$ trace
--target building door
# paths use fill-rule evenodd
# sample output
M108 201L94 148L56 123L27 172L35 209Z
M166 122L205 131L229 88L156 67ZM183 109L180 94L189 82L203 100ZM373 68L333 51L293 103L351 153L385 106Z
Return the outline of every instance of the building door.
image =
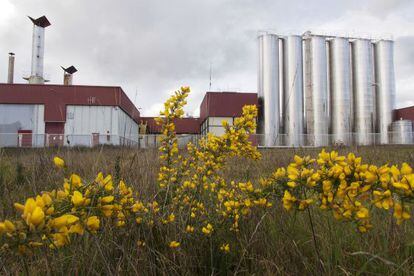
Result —
M18 146L21 147L32 147L32 130L18 130Z
M93 147L99 145L99 133L92 133L92 145Z
M64 142L64 122L46 122L45 125L46 141L46 145L54 147L55 146L63 146Z

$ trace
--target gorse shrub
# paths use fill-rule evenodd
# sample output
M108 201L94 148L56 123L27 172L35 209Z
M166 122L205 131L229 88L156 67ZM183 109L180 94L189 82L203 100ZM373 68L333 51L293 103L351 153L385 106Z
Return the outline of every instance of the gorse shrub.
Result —
M295 156L293 162L285 168L277 168L269 177L263 177L256 183L252 181L239 182L229 180L222 175L227 163L233 157L257 160L262 156L248 139L256 128L257 110L255 106L245 106L241 117L234 120L232 126L224 122L225 134L219 137L209 134L197 144L188 144L186 151L179 152L174 120L183 116L183 110L189 91L189 87L183 87L166 102L157 122L162 126L162 141L159 150L160 165L158 177L158 185L153 195L144 197L121 180L114 182L111 176L99 173L93 181L84 180L79 175L70 173L63 159L54 157L54 164L67 175L60 189L45 192L14 205L19 214L19 218L0 221L0 235L1 251L16 254L33 254L42 250L59 250L79 238L98 234L105 235L105 229L114 228L124 233L132 232L144 234L133 236L138 247L155 247L171 251L186 250L187 245L196 242L209 244L210 249L225 255L240 249L239 233L244 223L255 215L264 216L274 207L281 204L287 212L309 211L311 205L322 212L330 212L337 219L355 224L355 230L364 233L373 227L370 217L374 209L391 213L398 224L410 219L410 207L414 198L414 175L410 166L405 163L400 167L387 164L379 167L363 163L362 159L351 153L343 157L334 151L330 152L322 151L317 158ZM119 160L117 160L116 179L120 177ZM159 235L144 235L149 232Z

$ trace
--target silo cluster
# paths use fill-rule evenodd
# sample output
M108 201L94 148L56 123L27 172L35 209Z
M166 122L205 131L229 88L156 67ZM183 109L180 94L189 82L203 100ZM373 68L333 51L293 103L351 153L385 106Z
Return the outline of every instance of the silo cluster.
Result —
M355 144L360 145L387 144L393 141L391 133L402 128L392 127L395 98L395 79L393 53L393 41L333 36L318 35L308 32L302 35L293 35L283 36L271 33L263 33L259 35L259 57L258 80L259 112L259 133L264 135L263 146L311 146L346 145Z

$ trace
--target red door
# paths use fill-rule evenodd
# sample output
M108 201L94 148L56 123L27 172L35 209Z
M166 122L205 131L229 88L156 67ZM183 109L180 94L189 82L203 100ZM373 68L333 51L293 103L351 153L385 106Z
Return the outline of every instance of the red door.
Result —
M92 146L95 146L99 145L99 133L92 133Z
M32 147L32 130L18 130L18 146L21 147Z
M64 142L64 122L46 122L45 125L45 132L47 136L46 139L48 147L49 146L63 146Z

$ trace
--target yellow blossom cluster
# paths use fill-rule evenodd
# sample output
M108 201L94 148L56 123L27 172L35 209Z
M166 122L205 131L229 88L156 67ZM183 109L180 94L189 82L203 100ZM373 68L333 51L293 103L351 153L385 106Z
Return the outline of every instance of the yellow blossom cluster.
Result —
M398 224L410 218L409 206L413 199L414 185L414 177L413 170L407 163L403 163L401 167L386 164L380 167L363 163L361 158L350 153L346 156L340 156L337 151L327 152L323 149L316 159L312 159L308 156L304 157L295 156L294 161L285 168L278 168L270 177L261 181L262 185L271 191L281 195L283 205L286 210L304 210L311 205L316 205L319 209L330 211L336 219L355 222L360 232L365 232L372 227L370 218L373 207L387 211L391 209Z

